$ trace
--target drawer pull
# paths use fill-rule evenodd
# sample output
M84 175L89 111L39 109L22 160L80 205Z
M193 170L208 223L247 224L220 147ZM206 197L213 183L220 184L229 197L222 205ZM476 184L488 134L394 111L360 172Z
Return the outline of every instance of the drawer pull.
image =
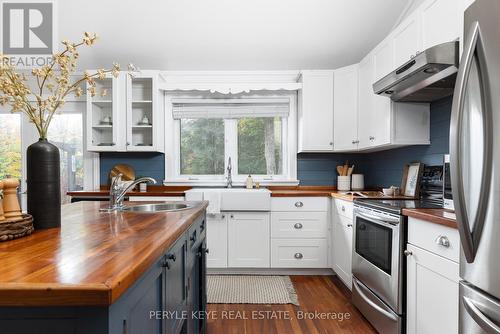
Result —
M441 236L441 235L437 237L435 241L437 245L438 244L439 245L447 248L450 247L450 243L449 239L445 236Z
M303 254L301 253L295 253L294 255L295 259L302 259L303 258Z
M193 232L192 236L190 237L190 241L194 243L195 243L197 239L196 232L197 231Z
M303 202L299 201L295 203L295 207L299 208L303 207Z
M294 228L296 229L300 229L304 226L300 223L296 223L295 225L294 223Z

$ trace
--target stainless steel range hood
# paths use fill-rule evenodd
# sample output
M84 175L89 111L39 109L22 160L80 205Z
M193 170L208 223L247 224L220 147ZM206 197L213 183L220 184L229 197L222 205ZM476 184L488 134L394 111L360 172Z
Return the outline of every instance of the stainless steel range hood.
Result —
M431 102L453 94L454 87L459 63L459 46L458 41L453 41L434 46L420 53L398 68L378 81L373 86L374 92L379 95L390 97L392 101L407 102Z

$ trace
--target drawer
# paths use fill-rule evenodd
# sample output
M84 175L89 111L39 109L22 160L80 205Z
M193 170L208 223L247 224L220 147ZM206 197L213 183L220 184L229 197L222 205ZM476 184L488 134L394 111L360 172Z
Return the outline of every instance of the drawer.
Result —
M293 211L297 212L304 211L321 211L328 212L328 202L329 198L323 197L272 197L271 200L271 211Z
M426 250L456 262L459 263L460 242L459 233L456 229L423 220L409 217L408 222L408 243L418 246ZM445 238L449 241L449 245L445 246L440 242L439 238Z
M326 239L271 239L271 267L276 268L327 268L327 244Z
M327 212L275 212L271 214L271 238L326 238L327 234Z
M353 203L348 201L338 199L334 199L333 211L334 210L336 210L337 214L343 216L352 220L353 218Z

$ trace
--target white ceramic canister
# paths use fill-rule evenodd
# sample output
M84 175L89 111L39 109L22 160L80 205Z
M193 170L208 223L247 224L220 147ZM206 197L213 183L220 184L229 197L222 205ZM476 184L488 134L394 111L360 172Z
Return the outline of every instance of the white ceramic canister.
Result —
M352 174L352 180L351 182L352 190L363 190L364 188L364 175L362 174Z
M351 176L338 176L337 183L337 190L342 191L349 191L351 188Z

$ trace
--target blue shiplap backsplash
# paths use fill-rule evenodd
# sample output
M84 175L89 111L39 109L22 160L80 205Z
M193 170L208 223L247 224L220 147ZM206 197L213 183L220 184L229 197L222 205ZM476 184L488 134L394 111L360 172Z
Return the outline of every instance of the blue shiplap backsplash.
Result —
M165 171L165 158L163 153L139 152L104 152L100 154L100 182L102 186L108 184L108 176L109 172L113 166L120 163L129 165L135 169L136 175L137 177L142 176L149 176L155 179L159 185L163 183Z
M298 154L297 159L298 177L301 185L336 185L336 166L342 164L347 160L352 164L356 164L355 173L365 174L365 185L369 187L397 185L401 183L403 164L417 161L431 165L442 165L443 155L449 152L449 133L452 97L431 103L431 145L413 146L373 153L339 154ZM125 163L131 165L136 171L136 176L151 176L161 183L165 176L165 161L164 154L143 152L131 153L127 152L119 153L106 153L100 153L100 176L101 184L107 184L109 171L116 163Z
M408 163L418 161L430 165L443 165L443 155L449 153L449 134L452 98L450 97L431 103L430 133L431 145L412 146L372 153L362 154L298 154L298 177L302 185L336 185L336 166L347 160L352 164L356 164L355 173L361 173L365 175L365 186L382 186L399 185L401 182L403 166Z

